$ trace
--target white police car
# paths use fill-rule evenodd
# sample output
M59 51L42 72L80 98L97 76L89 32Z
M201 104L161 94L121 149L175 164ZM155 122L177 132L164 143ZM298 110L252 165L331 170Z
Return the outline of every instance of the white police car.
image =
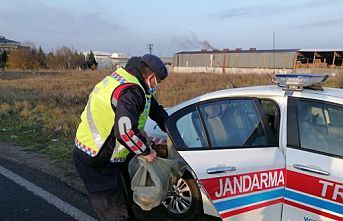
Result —
M224 220L281 221L296 221L343 220L343 89L321 88L320 84L328 77L319 75L287 74L289 75L276 75L275 80L279 86L264 86L222 90L194 98L167 110L171 115L167 123L168 138L189 167L184 176L176 182L166 200L159 208L161 220L182 218L183 220L192 219L202 213ZM165 143L167 135L160 131L150 120L145 130L159 143Z

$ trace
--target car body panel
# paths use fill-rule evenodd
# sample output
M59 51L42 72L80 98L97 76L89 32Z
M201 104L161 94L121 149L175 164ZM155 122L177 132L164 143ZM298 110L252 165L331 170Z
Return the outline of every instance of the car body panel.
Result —
M247 145L243 147L232 146L213 147L213 142L201 144L194 140L199 134L189 132L193 125L192 121L194 114L198 115L202 115L202 110L209 110L204 116L211 120L219 115L212 113L217 112L217 108L224 108L217 113L225 113L220 115L220 119L231 115L230 107L234 110L245 111L247 118L240 116L240 113L232 119L240 123L257 120L256 125L261 125L260 129L263 130L265 123L259 114L259 106L261 106L256 99L243 96L218 99L203 100L195 106L189 106L174 113L167 122L168 133L174 141L179 138L173 136L173 130L180 125L180 132L176 128L176 132L186 139L190 138L195 141L195 145L206 145L202 147L197 146L193 147L194 142L191 142L189 147L184 144L173 143L181 156L188 164L192 169L213 203L217 211L223 219L229 218L234 220L251 219L256 220L255 212L250 212L260 208L264 216L263 220L275 220L273 215L275 212L281 214L281 206L277 207L272 210L268 209L272 206L282 203L284 184L285 186L285 159L281 150L276 146L266 146L262 144ZM233 131L238 129L242 133L247 133L242 131L240 125L233 124L229 129L231 142L240 139L234 138L239 135ZM221 168L235 168L231 171L208 172L210 170L221 170ZM211 127L220 130L219 125L220 121L214 121ZM263 134L269 140L266 130ZM227 120L222 123L228 122L229 118L224 118ZM179 123L185 121L185 125ZM279 211L274 210L279 207ZM211 109L215 107L215 111Z
M343 166L343 160L314 153L306 152L300 150L289 148L287 151L287 183L285 193L284 205L288 205L283 209L283 220L291 220L304 219L304 217L314 220L342 220L343 208ZM301 164L316 168L325 171L329 171L331 175L321 175L296 169L293 165Z
M340 122L331 122L331 125L326 122L329 118L330 114L326 111L328 107L332 107L340 109L343 117L343 104L340 96L329 97L322 92L320 93L297 93L293 96L289 98L288 114L289 121L284 126L290 127L288 137L292 136L292 130L296 130L299 135L298 139L300 143L296 144L290 138L286 144L286 159L287 181L285 192L283 215L283 220L295 220L299 219L318 220L343 220L343 160L342 156L339 152L329 153L330 148L334 148L333 144L325 144L321 142L322 138L327 131L329 137L325 141L335 139L329 136L330 126ZM301 105L310 105L310 107L321 107L324 111L323 117L325 122L320 122L320 125L315 122L305 123L311 125L304 133L310 139L310 143L303 142L299 132L304 127L301 119L307 110L300 109ZM293 127L290 121L290 117L296 120L297 127ZM321 130L320 133L314 133L317 126L326 130ZM343 122L341 118L340 129L343 135ZM316 111L316 121L318 121L320 112ZM343 138L341 137L341 144L340 148L343 148L342 142ZM300 111L295 114L296 110ZM301 146L306 145L306 148Z
M343 159L339 157L334 157L292 148L287 145L288 97L301 98L329 102L343 106L343 89L326 88L319 90L288 91L274 85L270 86L262 86L222 90L197 97L170 108L167 110L170 115L191 105L220 98L247 97L255 97L273 100L279 107L280 113L280 122L278 146L274 147L260 148L180 151L178 152L189 165L189 169L194 171L195 177L200 181L204 206L204 212L214 216L220 213L223 220L312 220L343 220ZM253 188L248 191L235 192L232 196L230 191L223 186L229 187L229 182L247 179L254 179L254 175L266 173L262 177L268 176L268 172L275 173L280 177L280 173L286 179L291 178L290 182L282 186L282 181L271 188L264 188L258 190ZM330 172L329 176L314 174L294 168L294 164L303 164L313 166L322 170ZM159 130L156 124L148 121L146 131L154 137L162 140L167 138L167 135ZM235 171L226 173L225 175L211 174L206 173L207 169L222 166L230 166L239 168ZM255 194L262 200L251 201ZM262 187L261 179L256 178ZM269 204L263 207L257 205ZM224 193L229 193L230 197Z
M247 213L260 208L264 215L271 218L275 212L275 208L279 208L278 212L281 213L281 207L275 207L274 210L268 210L269 206L282 203L282 194L285 176L284 165L284 159L283 155L279 149L274 146L269 148L256 148L256 150L248 149L232 149L200 151L180 151L179 153L191 167L212 201L216 209L223 219L232 218L232 220L243 220L248 218L256 220L255 212ZM221 167L222 166L229 166L236 167L235 171L222 174L209 174L205 172L209 168ZM257 155L261 159L255 161ZM260 220L276 220L278 219L267 219ZM273 211L271 214L267 211Z

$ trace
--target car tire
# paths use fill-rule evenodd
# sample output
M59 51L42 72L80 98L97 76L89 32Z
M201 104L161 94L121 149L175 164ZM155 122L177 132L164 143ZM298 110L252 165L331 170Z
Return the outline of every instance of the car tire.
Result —
M197 216L202 213L202 206L201 193L198 187L197 181L190 176L185 176L176 181L172 188L172 191L169 192L166 199L159 207L155 208L153 212L162 220L167 221L171 221L182 220L182 221L193 220Z

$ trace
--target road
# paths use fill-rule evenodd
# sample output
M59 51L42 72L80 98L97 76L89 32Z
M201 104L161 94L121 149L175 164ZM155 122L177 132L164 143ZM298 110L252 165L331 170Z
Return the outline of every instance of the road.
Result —
M89 200L85 194L79 191L74 189L52 176L50 176L36 169L26 166L22 164L0 158L0 220L8 221L31 221L36 220L45 221L58 220L63 221L84 220L88 220L92 221L96 220L96 216L91 207Z
M18 146L0 142L0 221L55 221L53 220L66 221L73 220L92 221L98 219L92 208L89 199L85 193L80 180L75 171L72 164L59 162L49 159L43 154ZM147 212L143 214L139 213L139 220L155 221L159 220L159 216L154 212ZM205 221L213 220L211 217L199 214L195 221Z

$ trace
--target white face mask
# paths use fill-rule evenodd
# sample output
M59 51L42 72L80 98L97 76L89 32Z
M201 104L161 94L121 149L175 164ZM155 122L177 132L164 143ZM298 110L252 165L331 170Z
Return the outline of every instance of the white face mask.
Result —
M148 82L148 93L150 94L154 93L157 89L158 81L157 83L156 77L154 74L155 87L152 87L150 83L150 79Z

